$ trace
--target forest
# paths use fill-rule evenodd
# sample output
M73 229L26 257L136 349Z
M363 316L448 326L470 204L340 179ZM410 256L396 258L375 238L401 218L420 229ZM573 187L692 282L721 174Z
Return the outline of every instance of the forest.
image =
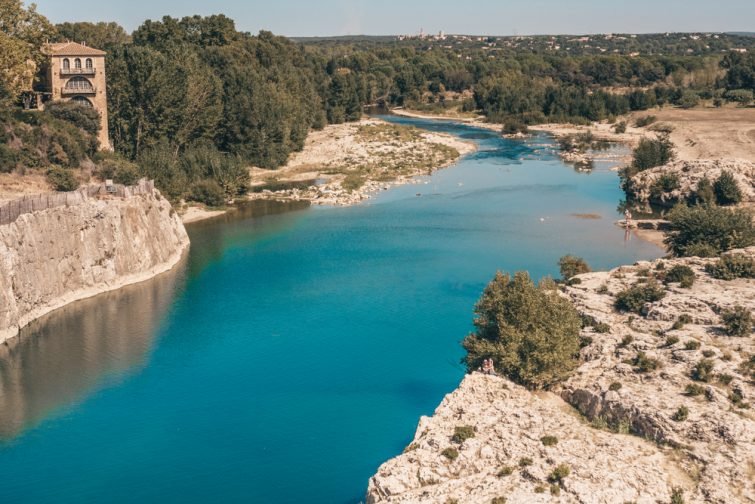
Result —
M289 40L265 31L253 35L238 30L233 20L223 15L147 20L131 34L114 22L51 24L41 13L17 0L0 0L0 58L4 71L0 77L0 98L7 106L0 120L6 125L0 139L0 161L5 169L66 164L48 152L36 153L36 163L27 162L34 155L12 151L14 131L29 131L15 123L54 122L77 116L75 111L33 121L18 115L25 95L39 85L33 71L43 61L39 49L43 41L76 40L107 51L109 129L115 155L97 155L107 175L129 180L135 172L152 178L169 197L221 201L247 191L249 165L272 169L284 165L290 154L302 148L309 131L334 123L358 120L367 106L376 105L438 110L451 109L484 115L489 122L523 124L609 120L633 110L662 106L694 107L704 99L718 105L730 100L748 106L755 90L755 38L740 35L700 34L570 37L452 37L445 40L401 40L392 37ZM51 139L47 150L65 150L64 142Z

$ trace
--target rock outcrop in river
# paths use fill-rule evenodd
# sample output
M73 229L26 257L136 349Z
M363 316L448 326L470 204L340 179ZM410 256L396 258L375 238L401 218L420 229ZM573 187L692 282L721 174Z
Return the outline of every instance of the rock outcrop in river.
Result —
M730 337L723 329L722 314L738 305L755 310L755 282L749 279L717 280L704 267L718 259L661 259L579 276L581 283L565 288L565 293L591 324L583 330L582 364L571 378L550 393L532 393L502 378L474 374L467 376L457 390L447 396L432 417L421 418L414 440L400 456L383 464L369 483L368 503L532 503L543 502L588 503L660 502L721 503L755 502L755 416L751 407L755 393L755 345L752 334ZM673 265L687 265L697 276L690 289L673 282L666 284L664 299L643 305L642 314L620 313L613 308L617 294L632 285L660 280ZM755 259L755 248L735 252Z
M627 186L627 193L638 203L651 203L668 206L673 206L676 202L688 200L697 190L699 182L705 177L713 184L723 171L727 171L733 176L742 192L743 201L749 203L755 203L755 163L744 160L678 160L665 165L640 172L629 180ZM671 190L664 190L664 185L671 186Z
M0 225L0 342L16 336L21 328L33 320L68 303L143 280L170 269L178 262L189 243L188 236L179 217L165 198L148 183L146 189L139 194L131 194L126 197L82 197L75 204L22 214L11 223Z

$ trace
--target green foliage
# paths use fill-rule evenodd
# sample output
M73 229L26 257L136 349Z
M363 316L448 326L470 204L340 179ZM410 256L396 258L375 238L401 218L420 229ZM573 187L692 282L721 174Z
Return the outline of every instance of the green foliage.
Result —
M700 96L695 92L691 90L684 90L679 100L679 104L682 108L687 109L693 108L699 104L700 100Z
M697 362L693 368L691 375L692 379L696 381L707 382L711 380L713 376L712 372L714 368L714 363L712 360L704 358Z
M78 104L72 101L65 102L64 101L53 102L45 106L45 113L57 118L68 122L82 129L91 135L95 135L99 132L101 121L99 112L93 108Z
M508 476L512 474L514 469L510 466L504 466L498 471L497 476L499 477L503 477Z
M680 341L679 337L671 335L672 336L667 336L662 346L663 347L670 347L674 345ZM677 321L672 325L672 330L676 330L680 329L684 326Z
M506 504L507 500L505 497L501 496L497 497L495 497L491 500L491 504Z
M477 369L485 358L492 358L498 370L514 381L532 388L546 387L564 379L575 369L578 363L580 320L579 315L571 303L557 294L552 281L535 285L526 272L517 272L514 277L499 272L487 287L475 308L476 317L475 322L476 332L467 336L462 343L467 352L464 362L469 370Z
M713 185L707 177L704 177L698 182L696 190L692 198L693 202L697 205L708 206L715 204L717 200L716 194L714 190Z
M685 503L683 495L683 491L684 490L679 487L675 487L672 491L671 498L671 503L669 504L683 504Z
M17 152L4 144L0 143L0 173L8 173L14 170L17 164L18 160L18 156Z
M664 283L680 282L682 287L688 288L692 286L696 277L695 273L689 266L683 265L675 265L664 275Z
M614 124L612 128L616 134L622 134L626 132L627 126L627 122L625 121L621 121L615 124Z
M558 442L558 438L555 436L550 435L546 435L546 436L541 437L541 441L544 446L555 446Z
M79 184L72 170L59 167L51 167L47 172L47 179L53 188L54 190L63 192L76 190Z
M504 124L502 129L502 133L507 135L520 134L528 134L528 126L524 123L518 120L514 119L508 119Z
M730 205L737 204L742 201L742 193L736 180L730 172L723 170L713 186L717 202L721 205Z
M592 270L585 260L580 257L569 255L565 255L559 259L559 266L561 275L563 280L568 280L577 275L590 272Z
M689 409L685 406L680 406L677 410L672 416L672 419L677 422L681 422L686 420L688 417L689 413Z
M675 154L673 145L667 135L660 135L653 139L647 138L642 138L638 146L634 149L631 167L635 172L643 171L657 166L661 166L667 164L675 158Z
M665 200L665 195L680 188L681 184L678 175L674 173L664 173L653 183L650 189L650 198L654 201L661 201Z
M452 437L452 441L456 443L460 444L469 439L475 437L475 430L473 426L467 426L456 426Z
M684 394L692 397L701 395L705 392L705 388L697 384L691 383L686 386Z
M609 390L612 391L617 391L621 389L622 388L622 384L619 382L612 382L609 386Z
M753 100L753 90L747 89L736 89L727 91L724 96L728 100L726 101L735 102L742 106L746 106L750 104Z
M200 180L192 184L188 198L189 200L199 202L212 207L218 207L225 204L225 193L218 183L213 180Z
M732 210L719 207L689 207L682 205L677 205L668 216L670 223L670 230L667 235L665 242L670 252L677 256L713 256L734 248L742 248L755 244L755 230L750 212L743 209L736 209Z
M708 264L705 267L706 272L714 278L722 280L733 280L739 278L755 278L755 261L750 257L743 254L724 254L717 262Z
M748 336L752 333L753 325L752 314L750 310L742 306L738 305L731 310L722 311L721 317L724 323L726 335L739 337Z
M565 464L560 464L550 473L548 477L548 482L561 484L565 478L569 476L571 472L569 466Z
M657 118L656 116L652 115L645 115L647 116L638 117L635 122L635 126L639 128L646 127L655 122L656 122Z
M661 363L657 359L648 357L644 352L638 352L632 362L638 372L642 373L646 373L657 369L661 367Z
M519 460L518 464L520 468L522 468L530 466L533 464L533 460L531 458L527 457L523 457Z
M654 282L649 282L642 284L637 284L619 293L616 297L614 305L618 310L632 312L641 314L646 303L656 302L665 297L665 290Z
M448 447L441 452L441 455L452 461L457 459L459 455L459 453L457 449L453 447Z
M99 153L95 160L98 166L97 171L97 176L102 180L113 180L116 184L132 185L136 183L140 178L139 168L135 164L128 161L121 157L114 154L109 154Z
M697 350L699 349L701 345L699 341L694 340L690 340L686 342L685 341L684 349L687 350Z

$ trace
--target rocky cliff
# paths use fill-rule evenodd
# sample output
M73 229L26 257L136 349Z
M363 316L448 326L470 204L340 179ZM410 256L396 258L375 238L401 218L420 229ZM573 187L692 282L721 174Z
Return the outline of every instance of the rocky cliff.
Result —
M422 417L414 439L403 454L383 464L369 482L369 503L521 503L552 502L575 503L674 502L755 503L755 416L751 407L755 392L755 345L752 334L730 337L723 329L722 314L738 305L755 310L755 283L752 279L717 280L706 272L705 265L719 259L662 259L579 276L581 283L565 289L565 293L590 323L581 333L585 343L577 373L550 393L532 393L502 378L474 374L467 376L457 390L447 396L431 418ZM645 304L641 314L620 313L613 308L617 294L632 285L662 278L677 263L691 267L696 277L690 289L673 282L666 284L663 300ZM755 248L735 252L755 258Z
M75 204L22 214L14 222L0 226L0 342L15 336L21 328L33 320L68 303L150 278L173 267L180 259L189 242L188 237L179 217L173 210L169 202L150 186L141 194L129 194L125 197L84 197Z

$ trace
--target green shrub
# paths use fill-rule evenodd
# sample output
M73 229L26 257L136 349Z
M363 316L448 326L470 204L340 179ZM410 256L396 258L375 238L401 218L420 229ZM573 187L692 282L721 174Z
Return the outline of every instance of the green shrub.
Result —
M552 483L562 483L564 479L570 475L570 467L565 464L560 464L552 471L548 477L548 481Z
M644 352L638 352L635 357L632 361L632 363L636 368L638 372L644 373L656 370L662 365L657 359L648 357Z
M755 278L755 262L752 258L742 254L727 254L722 256L716 263L707 264L705 270L714 278L722 280L733 280L737 278Z
M441 455L452 461L458 458L459 454L458 450L456 448L451 447L444 449L441 453Z
M657 120L657 117L653 115L646 115L648 116L638 117L635 121L635 126L640 128L648 126L653 123Z
M714 361L707 359L701 359L694 367L691 374L692 379L703 382L709 382L712 377L712 373L714 366Z
M655 180L650 189L650 196L652 200L657 201L662 200L664 195L680 188L681 184L680 180L677 174L673 173L665 173Z
M644 284L637 284L619 293L616 297L614 305L619 310L632 312L641 314L646 303L650 303L658 301L665 297L665 291L654 282Z
M609 292L608 286L606 284L602 284L597 290L596 292L599 294L608 294Z
M546 487L542 485L537 485L536 487L535 485L534 492L537 493L545 493L546 489Z
M741 203L743 196L741 190L734 176L729 171L722 171L719 177L715 182L713 188L716 196L716 200L719 205L731 205Z
M603 334L608 333L610 332L611 328L609 324L601 322L598 322L592 326L595 332Z
M721 316L724 324L726 334L730 336L741 337L751 335L753 328L752 314L750 310L742 306L737 305L733 309L722 312Z
M693 383L689 383L685 388L684 395L693 396L691 397L702 395L705 391L704 387Z
M703 357L710 358L714 356L715 356L715 351L708 349L702 351Z
M667 135L658 135L655 139L643 138L633 152L633 157L631 167L635 173L659 166L665 165L675 158L675 154L673 146Z
M533 464L533 460L531 458L527 457L521 457L518 463L519 467L523 468L529 466Z
M686 342L684 346L685 350L695 350L699 349L701 345L698 341L694 340L690 340Z
M622 134L626 132L627 126L627 122L625 121L621 121L613 125L613 129L616 134Z
M697 205L706 206L712 205L716 203L716 196L713 185L707 177L703 177L698 183L695 191L692 197L692 202Z
M188 199L192 201L203 203L208 206L215 207L221 206L225 204L225 193L221 187L213 180L201 180L194 183L191 187Z
M677 410L672 417L673 420L679 422L686 420L688 418L689 412L688 408L685 406L680 406Z
M495 497L491 500L491 504L506 504L507 501L505 497L501 496L497 497Z
M665 241L670 252L677 256L707 256L716 255L735 248L743 248L755 244L755 229L750 211L742 209L729 209L718 207L689 207L682 205L678 205L669 213L670 229Z
M569 255L565 255L559 259L559 265L561 276L563 280L568 280L577 275L590 272L591 270L590 266L587 264L585 260L580 257Z
M556 484L551 484L550 487L550 491L551 495L556 496L560 496L561 490L560 486Z
M524 123L518 120L514 119L508 119L504 124L502 130L503 134L511 135L520 133L524 134L528 134L528 126Z
M718 382L719 382L725 385L729 385L733 380L734 378L732 375L723 373L724 374L719 374L717 377Z
M79 184L72 170L59 167L52 167L47 172L47 179L55 191L72 191L78 188Z
M544 446L553 446L557 444L559 439L555 436L550 435L546 435L546 436L541 437L541 441Z
M663 344L662 347L669 347L674 345L680 341L679 337L675 336L667 336L666 339Z
M689 266L683 265L676 265L666 272L664 279L664 283L678 282L690 286L694 283L695 277L695 273Z
M553 282L545 281L536 286L526 272L518 272L513 277L499 272L486 288L475 308L475 320L476 332L467 336L462 343L467 352L464 361L470 371L479 368L484 358L492 358L498 370L514 381L532 388L546 387L567 378L578 364L578 354L580 346L579 334L581 326L579 314L571 303L559 295Z
M671 499L671 504L683 504L685 503L683 495L683 491L680 487L676 487L672 490Z
M499 477L503 477L508 476L512 474L514 469L510 466L504 466L498 471L497 476Z
M456 443L460 444L469 439L475 437L475 430L473 426L467 426L456 426L452 437L452 441Z
M0 143L0 173L7 173L11 172L15 169L18 162L18 155L16 151L12 149L8 146L4 144Z
M741 106L745 106L749 104L753 99L753 90L747 89L734 89L726 92L724 95L727 101L739 103Z
M45 113L53 117L70 123L92 135L96 135L99 131L101 122L100 115L96 109L75 103L71 101L57 101L49 103L45 106Z
M612 391L617 391L621 389L622 388L622 384L619 382L612 382L609 386L609 390Z
M622 339L622 340L618 345L619 348L625 348L629 345L634 341L634 337L631 335L625 335Z

